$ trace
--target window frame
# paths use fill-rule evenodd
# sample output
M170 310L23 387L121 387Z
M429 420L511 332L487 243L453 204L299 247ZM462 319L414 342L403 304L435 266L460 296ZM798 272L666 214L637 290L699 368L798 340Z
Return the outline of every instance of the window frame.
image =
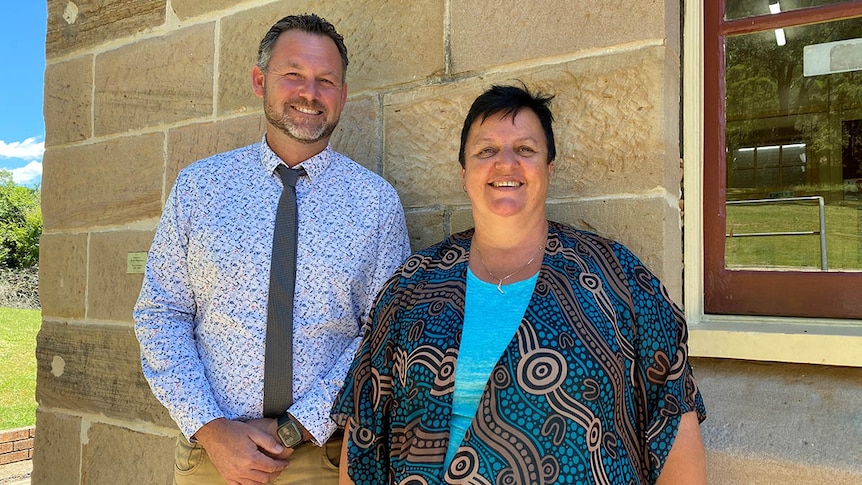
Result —
M787 316L787 308L773 305L772 311L765 312L759 302L764 296L779 297L798 307L813 294L799 280L813 281L826 275L838 279L861 276L847 273L797 273L727 270L723 268L724 219L719 227L721 246L720 258L715 257L716 215L722 215L716 202L723 193L706 188L715 187L716 179L723 185L725 157L708 157L723 148L723 110L718 94L723 73L723 52L719 47L718 25L706 26L705 10L717 4L720 12L724 12L724 0L709 2L686 0L684 7L683 44L683 119L684 193L689 210L684 212L685 260L685 306L690 332L690 353L694 356L857 366L862 366L862 321L857 318L834 318L827 313L805 317ZM811 22L812 18L822 20L832 19L837 11L850 12L847 16L862 15L862 4L844 4L792 12L779 16L758 17L759 26L753 29L751 18L724 23L734 28L733 33L743 33L748 29L758 30ZM729 278L717 281L713 279L717 262L721 263L723 273L732 273ZM707 294L706 287L734 290L727 295ZM778 287L763 295L764 281L779 282ZM820 291L820 297L835 304L835 296ZM708 63L719 67L710 73L706 67ZM721 117L707 123L706 116L716 117L716 113ZM856 307L856 315L862 314L861 307ZM739 292L756 295L746 297ZM716 297L720 304L716 312Z

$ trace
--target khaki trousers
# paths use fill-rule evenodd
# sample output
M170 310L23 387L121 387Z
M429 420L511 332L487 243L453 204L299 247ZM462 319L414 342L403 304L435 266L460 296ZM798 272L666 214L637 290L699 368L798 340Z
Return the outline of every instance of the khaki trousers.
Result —
M338 469L342 440L339 432L338 436L334 436L322 447L307 443L297 447L289 459L290 464L271 485L281 485L307 484L312 485L337 485L339 473ZM176 445L174 485L206 485L225 484L200 444L190 442L180 433Z

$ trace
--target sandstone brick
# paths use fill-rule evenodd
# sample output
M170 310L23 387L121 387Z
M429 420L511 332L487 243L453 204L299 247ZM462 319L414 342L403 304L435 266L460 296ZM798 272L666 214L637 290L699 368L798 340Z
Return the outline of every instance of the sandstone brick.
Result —
M209 23L184 29L156 38L141 41L97 56L95 64L95 97L94 101L95 133L98 136L212 115L213 106L214 23Z
M442 240L445 235L444 221L445 213L442 209L425 209L423 210L406 211L405 215L411 247L413 251L423 249Z
M460 207L453 210L450 216L450 234L461 232L474 227L475 225L472 214L472 209L469 206L465 207Z
M862 368L699 358L692 360L692 367L708 411L708 419L701 424L705 445L709 451L707 464L709 483L740 483L757 485L827 483L853 484L862 483L862 464L859 460L859 444L862 440L862 429L859 425L859 397L862 393Z
M617 193L627 194L663 187L672 193L679 193L678 132L670 133L666 122L666 101L669 95L666 91L664 48L657 47L588 59L536 69L519 76L538 90L556 95L551 105L555 116L555 133L557 141L557 154L550 195L560 197L575 194L581 196L601 196ZM668 138L673 137L674 146L669 146Z
M767 458L755 453L740 455L723 453L711 451L707 453L707 482L712 484L783 485L805 485L819 483L834 485L857 485L862 482L862 471L837 467L813 466L804 462L786 461Z
M244 146L260 141L264 131L264 118L260 113L240 117L193 124L172 129L168 133L168 157L166 179L166 189L172 187L180 170L194 162L212 155Z
M339 123L334 132L330 141L333 148L349 157L370 170L382 175L382 143L380 133L382 129L380 118L380 108L376 97L362 97L349 99L344 108Z
M679 225L679 213L676 207L669 207L665 198L659 197L633 197L622 199L606 199L566 202L552 202L547 206L548 219L569 224L577 228L589 231L622 243L629 249L651 270L659 277L676 303L682 304L681 232Z
M87 441L83 446L82 467L81 473L85 483L95 485L113 485L121 483L133 483L137 485L162 485L172 483L173 478L174 448L175 438L146 434L107 424L97 423L92 425L87 432Z
M92 47L100 44L148 30L163 24L166 12L166 0L80 0L74 1L47 0L48 19L47 24L46 49L48 57L58 56L73 51Z
M483 90L480 81L435 86L387 95L384 99L384 174L398 190L405 207L414 208L438 204L448 205L468 203L461 179L458 155L461 125L472 100ZM433 121L433 130L429 128Z
M334 3L328 15L345 38L351 58L348 74L349 89L353 92L418 81L443 75L445 71L444 27L446 2L442 0L431 0L420 2L395 2L379 0L370 2L349 2L346 9L344 2Z
M92 74L93 56L84 56L70 61L47 65L45 73L44 90L44 112L50 115L45 117L46 146L80 141L89 138L92 132L92 117L91 113L93 78Z
M115 231L91 234L89 257L88 284L88 318L133 323L132 310L140 291L144 274L127 274L127 253L132 252L148 252L154 235L152 231Z
M162 180L164 168L163 133L154 133L115 139L91 145L50 149L46 151L43 160L44 165L42 204L44 227L51 230L88 227L97 225L120 224L160 215L163 185Z
M664 77L666 70L665 48L651 48L486 76L481 84L468 82L436 86L388 95L384 100L384 124L386 144L384 154L385 173L402 195L406 207L420 207L436 203L451 205L465 202L457 159L461 125L473 99L491 84L511 84L513 79L523 80L531 90L555 95L552 106L556 121L554 130L557 144L557 158L549 196L557 197L639 192L663 186L673 194L679 191L678 141L669 148L669 134L664 121L667 103L676 102L676 98L666 96Z
M677 132L666 128L667 104L678 99L667 92L665 48L656 47L641 50L498 74L448 85L436 86L388 95L384 101L385 150L384 162L386 173L402 194L405 206L419 207L434 203L455 204L465 202L457 157L461 127L472 100L492 84L512 84L514 79L523 80L531 90L556 95L551 106L554 113L557 157L549 195L556 198L577 195L603 196L608 194L638 192L664 186L670 193L678 193L680 176ZM435 130L428 130L428 120L434 120Z
M142 376L140 361L140 350L131 325L73 325L44 321L37 338L37 386L36 397L40 405L52 408L71 409L84 413L102 414L113 419L151 422L165 426L174 426L167 412L153 396L147 383ZM41 427L37 440L37 448L43 434Z
M33 469L31 478L32 484L79 484L81 448L80 431L81 419L76 416L46 412L39 408L36 412L36 420L39 431L35 442L33 456Z
M169 130L168 135L168 158L166 178L166 186L168 190L173 184L179 171L195 161L222 152L259 142L265 130L265 120L261 112L244 116L188 125ZM382 144L379 139L379 109L375 98L365 98L350 99L345 106L339 123L332 136L331 143L334 149L350 157L370 170L380 173L381 148Z
M679 3L654 0L633 2L615 1L591 2L570 2L563 5L554 0L519 0L508 3L505 8L490 8L485 0L452 0L451 5L451 72L456 73L485 70L491 67L525 60L564 55L589 49L595 49L641 41L667 42L679 45Z
M444 72L444 2L440 0L424 2L337 2L333 0L317 1L283 1L240 12L222 19L220 37L220 66L218 94L218 112L225 113L259 109L260 104L250 87L250 72L256 60L257 49L261 38L274 22L286 15L313 12L329 20L344 37L350 59L347 80L350 93L421 80Z
M62 234L46 233L41 236L40 245L39 288L42 316L75 319L83 318L85 314L86 283L87 234Z
M282 1L262 7L252 8L221 19L220 23L219 44L218 48L220 62L217 92L217 110L219 114L252 111L261 111L261 101L253 92L251 82L251 71L257 60L257 52L260 40L272 24L286 15L304 12L303 7L297 6L291 8ZM318 8L307 10L320 13Z
M180 20L186 20L192 17L208 13L235 6L237 4L236 0L171 0L171 6L173 11Z

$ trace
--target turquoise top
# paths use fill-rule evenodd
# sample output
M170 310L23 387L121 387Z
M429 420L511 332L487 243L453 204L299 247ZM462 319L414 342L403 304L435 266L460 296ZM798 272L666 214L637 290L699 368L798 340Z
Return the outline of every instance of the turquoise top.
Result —
M467 274L465 316L457 362L449 445L443 469L447 469L469 426L478 408L479 401L492 371L522 320L533 292L538 276L538 272L528 279L502 286L502 294L496 284L481 281L468 267Z

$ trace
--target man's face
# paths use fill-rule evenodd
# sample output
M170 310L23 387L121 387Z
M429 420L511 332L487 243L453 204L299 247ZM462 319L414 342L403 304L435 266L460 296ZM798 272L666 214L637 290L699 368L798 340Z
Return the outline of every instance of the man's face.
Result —
M347 93L340 54L335 44L330 38L297 30L281 33L275 44L269 65L265 73L256 67L253 72L255 91L263 99L265 115L268 123L291 138L302 143L311 144L322 141L327 142L339 120Z

